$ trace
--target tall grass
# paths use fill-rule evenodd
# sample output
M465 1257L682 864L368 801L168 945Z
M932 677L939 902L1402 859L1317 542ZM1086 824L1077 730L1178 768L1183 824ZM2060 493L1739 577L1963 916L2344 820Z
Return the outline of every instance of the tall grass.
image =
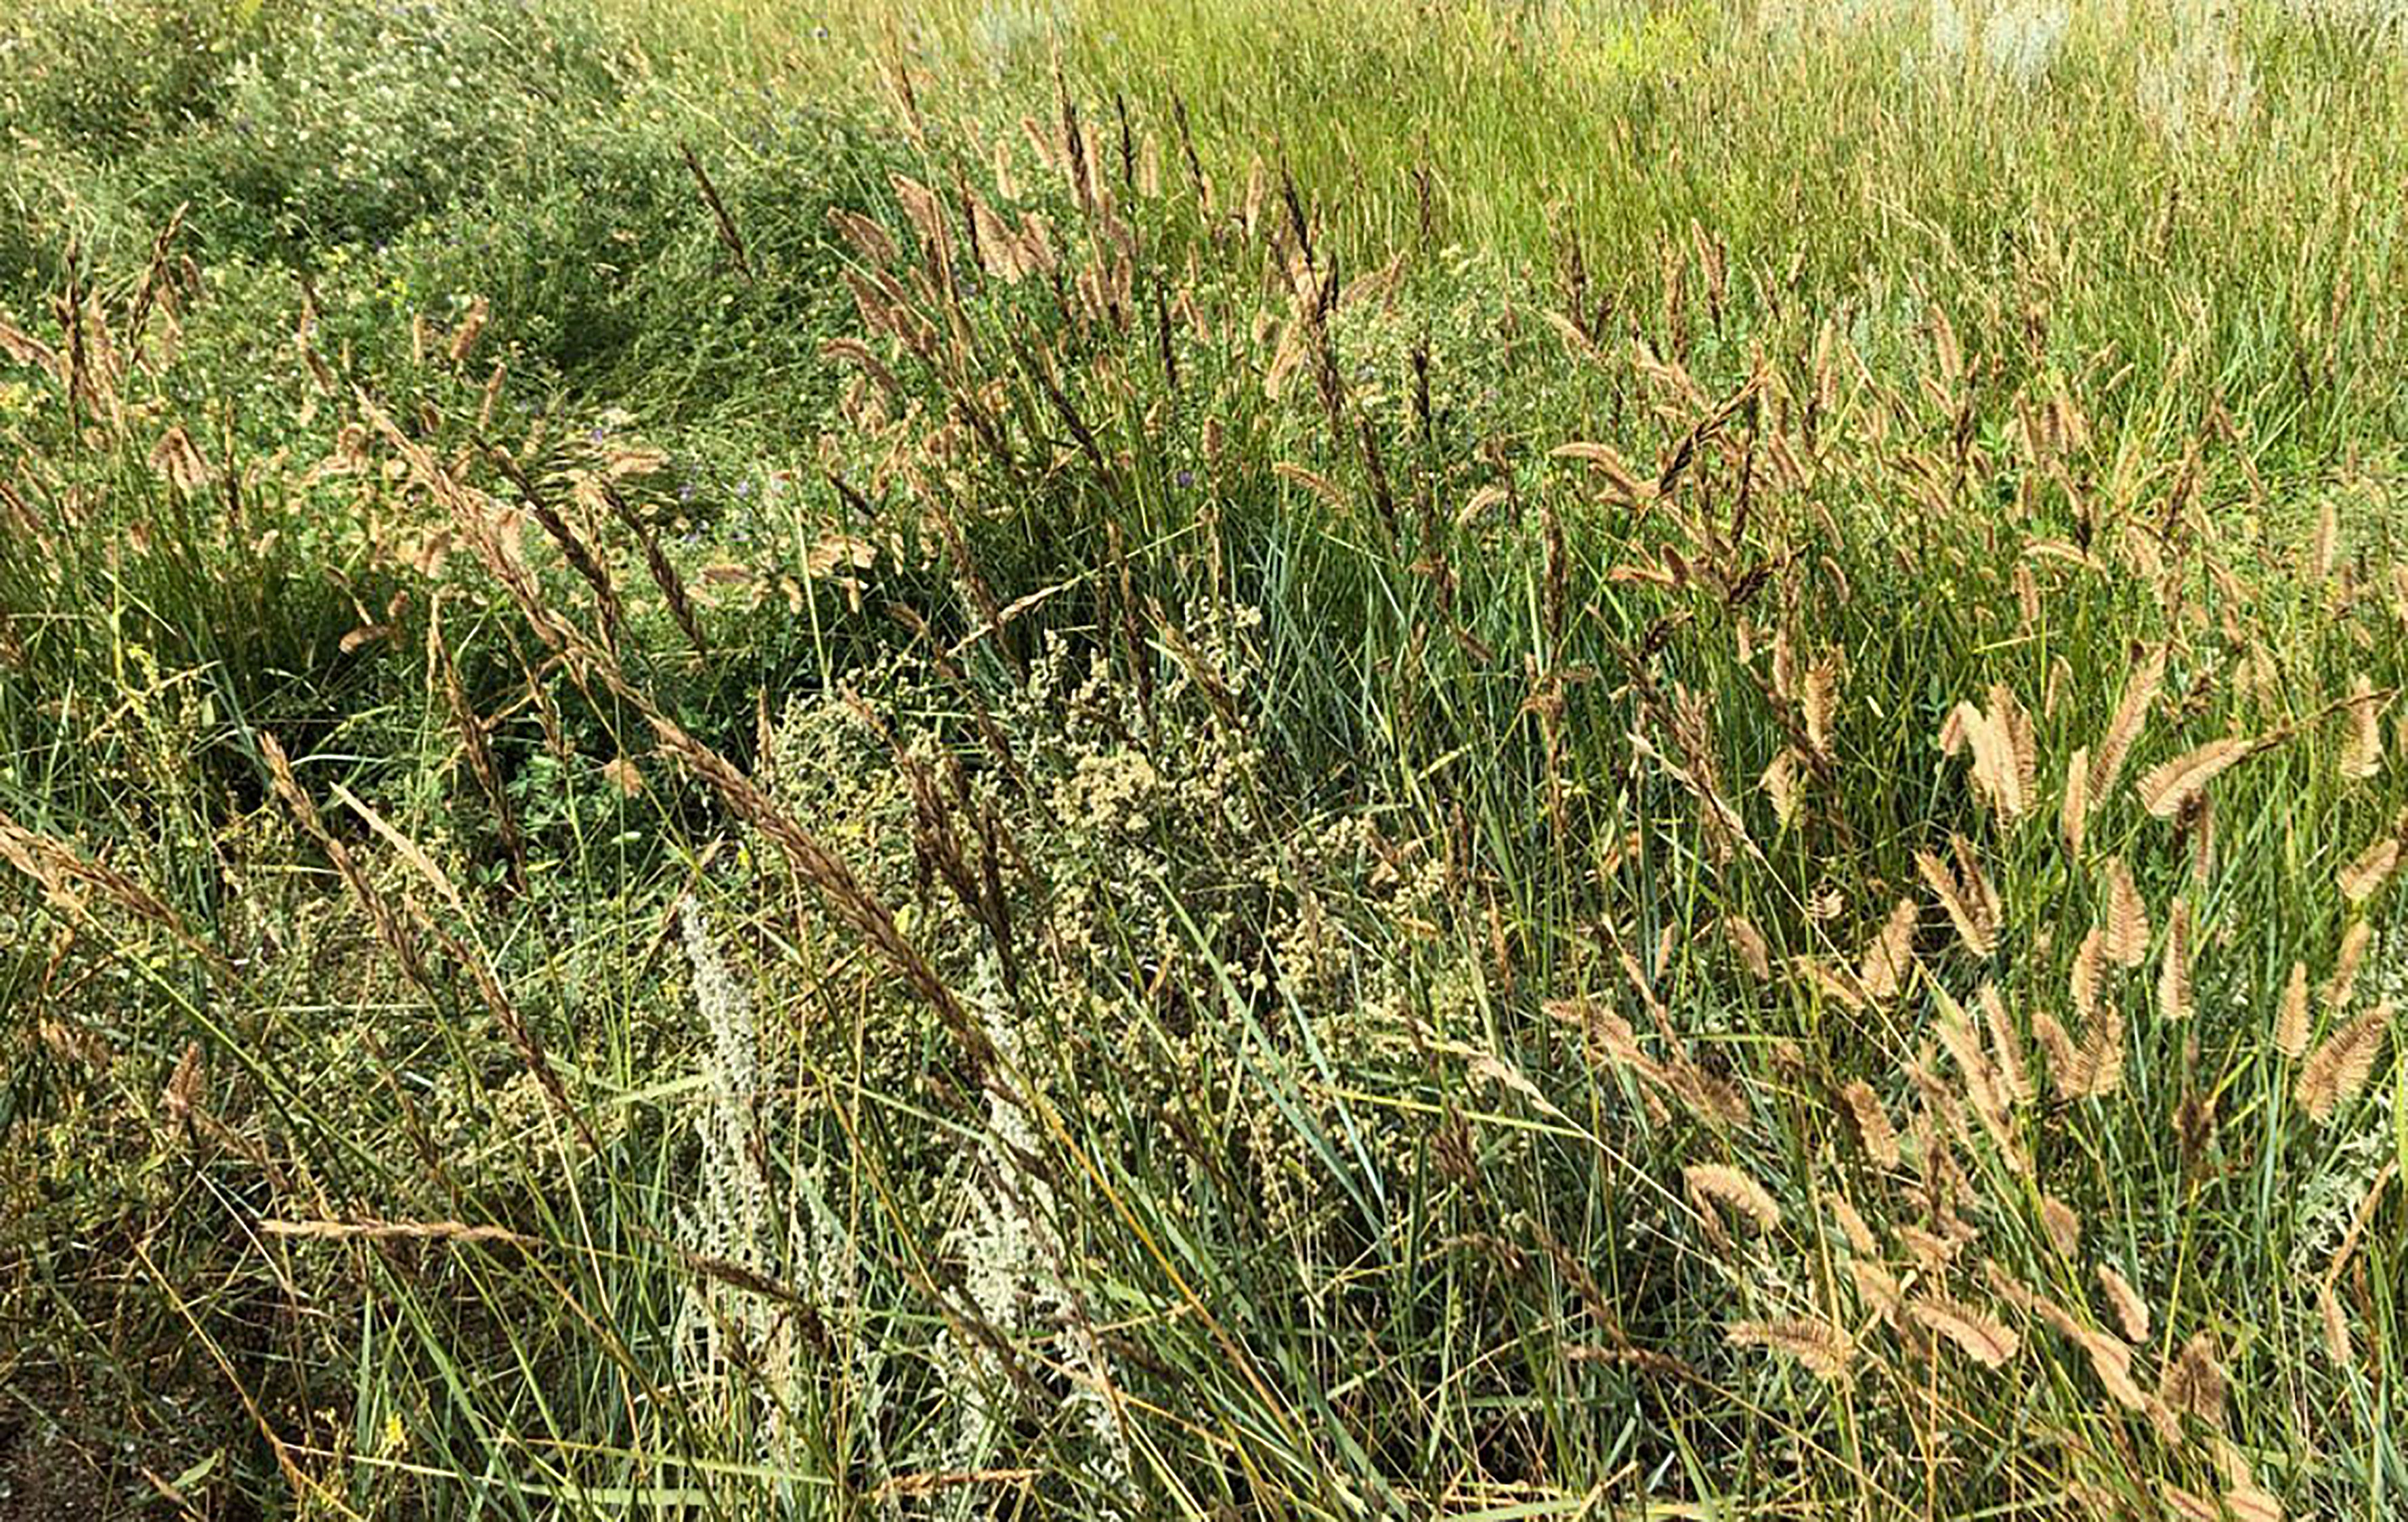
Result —
M382 251L343 215L265 230L207 202L36 263L0 335L0 820L12 1064L0 1112L0 1480L85 1510L347 1515L2389 1515L2408 1481L2398 1435L2408 1114L2393 1026L2408 581L2393 542L2395 259L2377 177L2400 131L2381 36L2269 10L2217 36L2254 70L2247 119L2152 117L2141 82L2193 33L2084 12L2060 40L1939 47L1926 14L1240 5L796 19L765 10L568 12L609 87L523 155L602 142L624 174L587 195L494 165ZM138 131L118 163L74 165L109 203L156 165ZM57 172L31 136L63 108L19 104L18 174ZM709 128L791 120L811 146ZM263 10L240 53L302 36Z
M1658 296L1664 261L1703 232L1756 280L1734 282L1726 314L1752 335L1779 321L1775 294L1813 291L1811 321L1842 320L1868 349L1898 361L1927 297L1942 299L1978 345L2014 364L2036 335L2058 365L2133 371L2097 400L2118 424L2194 424L2214 399L2283 427L2270 445L2326 455L2401 404L2374 375L2398 337L2383 291L2399 279L2393 208L2377 188L2400 144L2402 52L2380 15L2300 6L2037 7L1881 4L1839 7L1588 3L1396 5L1343 0L1302 4L1017 6L964 2L912 10L828 8L803 23L775 7L721 7L746 59L772 61L816 87L858 57L844 38L922 78L922 88L1007 127L1065 68L1099 112L1124 97L1158 121L1182 103L1209 171L1235 194L1258 158L1311 188L1337 249L1370 267L1424 235L1535 273L1586 248L1588 293L1626 337ZM1935 37L1940 11L1956 16L1965 44L1948 50Z

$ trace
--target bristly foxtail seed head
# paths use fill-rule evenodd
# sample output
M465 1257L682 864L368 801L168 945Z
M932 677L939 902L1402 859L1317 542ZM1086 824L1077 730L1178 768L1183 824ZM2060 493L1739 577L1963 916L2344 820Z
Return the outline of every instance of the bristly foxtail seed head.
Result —
M2144 726L2163 678L2169 648L2162 644L2152 647L2127 685L2117 709L2095 754L2092 768L2083 790L2088 808L2095 810L2113 790L2128 754Z
M1696 1164L1684 1169L1684 1180L1699 1213L1711 1214L1715 1205L1727 1206L1768 1232L1779 1225L1782 1212L1768 1191L1751 1176L1735 1167L1720 1164Z
M2242 737L2228 737L2206 743L2159 765L2135 783L2138 799L2148 813L2159 819L2173 819L2202 796L2209 783L2221 773L2248 756L2254 749L2253 742Z
M2101 925L2104 940L2102 949L2108 960L2125 969L2137 969L2146 958L2151 931L2147 911L2122 856L2111 856L2106 864L2107 909Z
M2387 1032L2391 1012L2388 1002L2378 1004L2333 1033L2302 1063L2295 1084L2299 1101L2314 1120L2329 1121L2341 1108L2356 1098L2369 1082Z
M2169 912L2166 936L2163 943L2158 984L2158 1005L2160 1018L2169 1022L2186 1020L2192 1012L2192 978L2190 963L2190 924L2187 899L2177 898Z

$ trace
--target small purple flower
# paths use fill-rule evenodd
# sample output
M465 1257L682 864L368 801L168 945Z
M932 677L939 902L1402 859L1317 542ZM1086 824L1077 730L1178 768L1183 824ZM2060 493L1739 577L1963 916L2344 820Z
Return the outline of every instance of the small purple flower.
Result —
M695 488L692 482L688 481L681 486L679 490L679 498L681 503L691 503L695 495Z
M607 436L606 430L598 426L589 430L588 437L589 442L598 446L605 442Z
M1186 488L1192 486L1194 481L1194 474L1192 470L1183 468L1176 472L1175 482L1180 488Z

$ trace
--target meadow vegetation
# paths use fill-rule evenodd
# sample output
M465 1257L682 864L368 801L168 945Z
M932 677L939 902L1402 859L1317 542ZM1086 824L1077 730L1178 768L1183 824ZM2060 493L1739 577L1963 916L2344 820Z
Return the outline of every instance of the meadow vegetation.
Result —
M2408 559L2396 526L2408 414L2408 20L2383 0L2074 7L1948 0L988 0L794 7L747 0L29 0L0 27L0 1516L1877 1517L2386 1518L2408 1514L2408 1083L2392 1011L2408 988L2392 880L2408 834Z

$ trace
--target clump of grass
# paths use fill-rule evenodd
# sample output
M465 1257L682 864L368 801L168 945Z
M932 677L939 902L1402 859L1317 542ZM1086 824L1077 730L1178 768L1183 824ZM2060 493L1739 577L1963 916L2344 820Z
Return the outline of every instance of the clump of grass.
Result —
M1692 13L1587 38L1570 13L1464 7L1340 55L1297 16L1283 89L1382 59L1453 61L1476 92L1528 81L1532 134L1583 100L1621 153L1684 131L1714 172L1651 169L1623 194L1653 238L1602 242L1598 204L1525 222L1547 179L1466 131L1412 147L1412 201L1334 195L1336 123L1296 107L1283 161L1191 77L1212 56L1172 18L1147 21L1181 83L1096 98L1102 38L1068 22L1058 72L1015 41L956 92L939 24L879 45L889 116L838 127L825 229L785 223L742 159L629 124L613 148L710 297L816 269L814 400L781 403L777 373L657 387L548 349L566 278L354 302L355 251L282 297L185 269L172 223L136 275L83 274L12 322L0 480L17 533L0 580L1 826L17 1071L0 1115L7 1381L74 1434L123 1433L110 1483L200 1507L556 1515L1549 1515L1605 1507L2267 1516L2364 1512L2397 1488L2400 1064L2402 596L2373 392L2343 376L2388 319L2336 275L2279 379L2224 252L2118 223L2081 245L2050 240L2097 208L1999 101L2243 196L2239 238L2314 219L2210 141L2144 136L2129 94L2139 32L2085 23L2046 66L1897 70L1898 25L1822 28L1726 55L1741 23ZM1808 134L1797 239L1727 172L1805 119L1783 49L1827 50L1888 139ZM748 467L740 526L691 492L748 398L815 427ZM1933 179L1924 226L1840 279L1904 151ZM2355 281L2389 256L2334 222L2272 280L2296 316L2319 258ZM259 312L281 317L248 394L205 383ZM2177 333L2134 283L2147 238L2204 323ZM527 247L591 241L565 198ZM657 355L666 288L615 354ZM2314 77L2272 57L2259 111Z

